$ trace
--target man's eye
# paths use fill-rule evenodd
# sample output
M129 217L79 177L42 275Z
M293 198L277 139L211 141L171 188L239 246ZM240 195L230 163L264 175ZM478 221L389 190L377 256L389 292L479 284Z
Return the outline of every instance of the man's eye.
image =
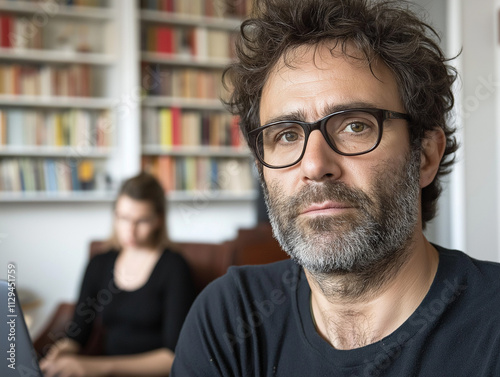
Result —
M344 132L353 133L360 133L369 129L369 126L364 123L360 122L351 122L353 123L349 123L344 129Z
M286 131L279 134L277 139L279 142L283 142L287 143L294 142L298 140L298 135L296 132L290 131Z

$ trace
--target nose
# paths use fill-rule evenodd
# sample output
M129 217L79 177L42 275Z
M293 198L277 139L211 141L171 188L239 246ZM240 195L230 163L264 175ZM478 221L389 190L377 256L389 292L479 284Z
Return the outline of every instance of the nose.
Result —
M137 230L137 222L133 221L134 220L130 220L127 222L126 231L129 236L135 237Z
M332 150L319 130L313 130L309 136L304 154L302 159L300 162L304 180L311 181L321 181L329 179L339 179L341 175L341 170L337 160L343 157Z

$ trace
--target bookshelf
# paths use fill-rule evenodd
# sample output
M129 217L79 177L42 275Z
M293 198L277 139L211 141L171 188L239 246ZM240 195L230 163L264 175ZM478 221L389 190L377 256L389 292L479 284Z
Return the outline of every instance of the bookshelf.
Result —
M249 152L240 139L235 120L226 111L218 98L225 95L221 90L220 75L232 58L232 35L239 27L247 2L236 0L231 8L216 0L160 0L150 1L84 0L48 1L0 0L0 178L0 202L111 202L120 181L144 168L156 174L165 187L171 202L224 202L253 201L257 198Z
M116 34L116 3L112 0L83 0L54 2L11 0L0 2L0 176L0 201L6 202L63 201L93 201L110 200L111 192L109 169L117 149L114 133L116 118L114 113L117 76L117 52L112 41Z
M138 17L140 28L140 56L141 78L149 74L157 79L145 92L141 108L141 142L142 167L156 175L169 193L171 200L195 200L200 197L223 201L254 200L257 196L253 181L250 154L241 139L236 119L226 112L219 99L225 96L220 80L223 70L233 57L233 37L246 11L246 2L238 0L231 7L223 2L195 0L189 3L175 0L163 1L146 1L139 1Z

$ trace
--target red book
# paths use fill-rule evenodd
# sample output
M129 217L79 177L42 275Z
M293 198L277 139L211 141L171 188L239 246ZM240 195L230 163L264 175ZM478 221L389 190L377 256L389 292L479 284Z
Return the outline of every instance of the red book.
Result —
M166 11L169 12L175 12L174 5L174 0L165 0L166 4Z
M0 17L0 46L3 47L12 47L11 42L9 36L12 31L13 25L13 16L3 15L1 16Z
M197 44L196 28L192 28L194 29L189 30L188 34L189 44L191 55L196 56L197 56L198 51Z
M173 146L177 146L182 144L181 137L181 112L180 108L173 107L171 108L172 116L173 140Z
M239 121L239 117L235 115L232 119L231 126L231 145L234 147L240 146L241 142L240 136Z
M160 53L173 53L174 49L173 30L168 27L159 27L157 30L157 42L156 51Z

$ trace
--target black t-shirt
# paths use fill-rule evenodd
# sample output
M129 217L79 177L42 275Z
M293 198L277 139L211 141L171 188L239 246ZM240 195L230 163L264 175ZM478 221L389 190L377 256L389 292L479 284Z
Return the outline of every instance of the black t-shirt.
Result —
M123 291L117 288L114 282L113 271L118 252L112 251L95 256L87 266L73 320L73 324L68 328L67 335L82 345L88 341L95 319L101 320L105 335L104 350L106 355L124 355L145 352L165 347L174 351L180 330L194 298L194 289L188 265L180 254L165 250L152 271L148 281L139 289L132 291Z
M232 267L226 275L209 285L196 300L185 322L177 348L172 374L176 377L195 376L284 376L344 376L348 377L385 376L403 377L416 376L484 377L500 376L500 264L475 260L460 252L437 247L439 252L439 264L436 276L426 296L414 313L394 332L378 342L353 350L336 350L316 332L310 310L310 289L302 268L290 260L263 266Z

